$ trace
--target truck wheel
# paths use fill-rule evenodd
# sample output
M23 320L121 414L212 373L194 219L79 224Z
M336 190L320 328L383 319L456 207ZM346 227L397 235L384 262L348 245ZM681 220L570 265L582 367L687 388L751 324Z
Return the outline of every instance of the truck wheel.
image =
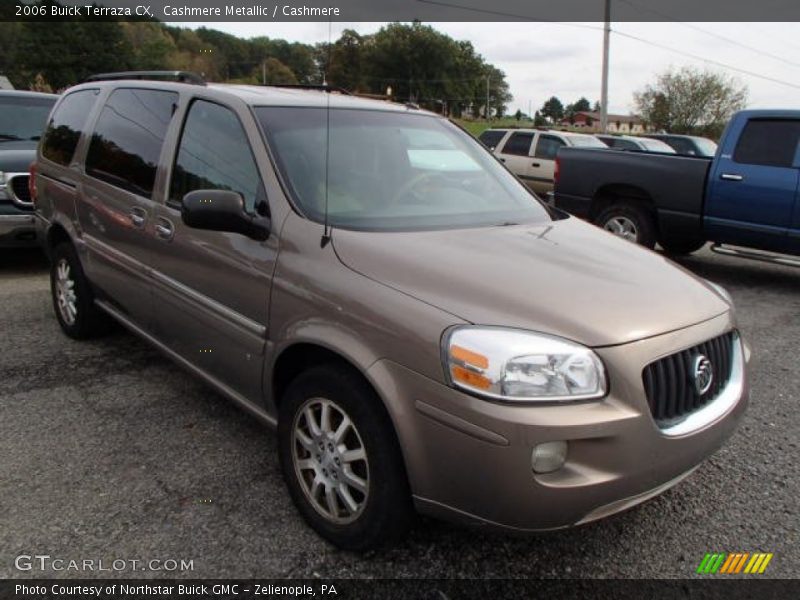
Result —
M66 242L57 245L53 251L50 270L51 290L54 311L63 332L73 339L88 339L106 333L110 328L110 318L95 305L91 287L83 272L78 256L72 244Z
M655 247L656 240L655 229L655 224L651 215L646 209L635 204L625 203L617 203L601 211L594 221L596 225L622 238L651 249Z
M691 239L675 239L671 240L659 240L659 245L663 248L666 253L676 255L688 255L698 250L704 246L706 242L705 240Z
M380 400L364 380L346 367L331 364L311 368L290 383L280 403L278 430L279 454L283 475L295 505L306 520L321 536L343 550L364 551L398 539L406 533L413 519L413 509L402 457L391 422Z

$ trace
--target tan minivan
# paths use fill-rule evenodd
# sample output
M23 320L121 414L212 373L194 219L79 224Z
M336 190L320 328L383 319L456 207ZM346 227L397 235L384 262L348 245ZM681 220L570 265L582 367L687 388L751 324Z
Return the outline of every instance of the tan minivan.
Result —
M79 340L96 334L113 318L277 430L281 465L289 491L300 512L321 535L342 548L365 549L402 535L416 511L469 524L520 532L568 527L605 517L655 496L687 476L731 434L746 408L746 352L727 293L657 255L542 204L478 142L442 117L410 107L353 97L330 90L205 84L195 76L176 74L184 82L154 81L139 73L104 75L66 91L54 109L39 148L34 177L36 214L49 253L54 311L64 333Z

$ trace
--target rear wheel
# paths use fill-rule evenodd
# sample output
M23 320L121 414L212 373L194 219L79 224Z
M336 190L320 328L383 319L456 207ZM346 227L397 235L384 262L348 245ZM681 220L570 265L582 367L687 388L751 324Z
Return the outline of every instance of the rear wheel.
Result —
M632 203L616 203L601 211L593 222L600 227L618 236L651 249L655 247L656 239L655 233L656 229L651 213L643 207Z
M281 402L278 429L279 448L282 471L294 503L307 522L324 538L342 549L363 551L403 537L410 525L414 515L402 457L390 420L377 396L361 377L344 366L325 365L312 368L298 376L288 387Z
M659 245L664 249L666 253L676 255L688 255L698 250L704 246L706 242L705 240L693 239L674 239L670 240L659 240Z
M52 254L50 278L54 311L61 327L65 334L75 339L88 339L107 332L110 324L110 318L99 310L94 303L94 299L90 285L84 274L77 254L72 244L65 242L56 246Z

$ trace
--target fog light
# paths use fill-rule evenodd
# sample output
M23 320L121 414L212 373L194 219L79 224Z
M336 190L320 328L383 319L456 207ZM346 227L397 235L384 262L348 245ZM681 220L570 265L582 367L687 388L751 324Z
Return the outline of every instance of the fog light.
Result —
M564 465L566 458L568 445L566 441L556 441L539 444L535 446L532 452L532 468L534 472L542 474L552 472L558 470Z

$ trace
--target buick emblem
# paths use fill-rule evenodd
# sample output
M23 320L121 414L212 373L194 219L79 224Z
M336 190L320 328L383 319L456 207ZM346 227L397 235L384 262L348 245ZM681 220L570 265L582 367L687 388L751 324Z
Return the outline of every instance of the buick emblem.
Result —
M713 371L711 361L705 356L701 354L694 357L693 368L693 373L695 389L700 396L706 393L711 387L713 380Z

